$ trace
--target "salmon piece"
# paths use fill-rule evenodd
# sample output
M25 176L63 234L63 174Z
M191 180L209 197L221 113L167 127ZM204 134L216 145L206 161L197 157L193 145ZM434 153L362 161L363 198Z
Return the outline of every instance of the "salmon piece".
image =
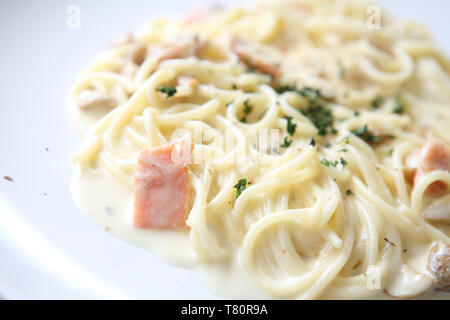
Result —
M239 58L242 61L250 67L259 71L264 74L267 74L271 76L275 79L280 76L280 69L277 63L271 60L268 54L264 55L262 51L255 47L255 48L249 44L240 39L234 39L231 43L231 49Z
M123 36L116 40L111 43L112 46L114 47L118 47L131 44L132 43L136 41L134 35L130 32L128 32L123 35Z
M204 21L210 18L213 14L222 9L222 7L218 5L209 5L211 6L201 7L193 10L183 19L182 24L183 25L188 25L193 24Z
M443 142L438 140L433 140L428 141L421 151L418 168L414 178L414 184L416 184L428 173L433 171L438 170L450 171L450 147ZM441 181L435 181L426 189L425 194L428 196L436 197L441 195L446 192L447 186L445 182Z
M179 59L191 57L196 55L198 51L206 45L205 41L201 41L197 35L192 35L188 36L182 37L172 43L165 49L163 50L158 59L158 63L167 60L175 59Z
M118 106L118 101L112 96L106 93L94 90L86 89L81 92L78 97L77 106L78 104L79 109L84 110L93 108L97 108L112 109Z
M436 170L445 170L450 171L450 147L443 142L438 140L429 140L425 146L422 150L421 155L420 164L423 169L428 172Z
M436 289L438 290L450 292L450 245L441 241L433 243L433 244L429 254L428 261L428 268L431 272L436 280Z
M186 221L188 214L188 200L189 193L188 166L192 148L192 144L183 143L175 145L173 144L142 151L139 157L135 178L134 203L134 225L139 228L147 229L170 230L181 230L187 228Z

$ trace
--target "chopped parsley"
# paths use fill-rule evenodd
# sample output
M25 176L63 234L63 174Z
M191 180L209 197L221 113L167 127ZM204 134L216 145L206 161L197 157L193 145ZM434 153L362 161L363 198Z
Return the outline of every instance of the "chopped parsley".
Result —
M308 87L305 87L301 89L297 89L296 85L284 85L280 87L279 87L277 91L280 95L286 92L294 92L300 95L308 100L309 102L314 104L319 99L325 99L320 90Z
M347 190L346 190L345 194L348 196L352 195L352 191L349 189Z
M297 89L295 85L282 85L284 86L280 86L277 90L277 92L280 94L284 94L282 93L288 92L297 91Z
M309 104L308 108L305 110L301 110L302 114L310 119L319 131L319 135L324 136L329 133L333 134L337 134L337 130L333 128L333 121L334 121L332 113L329 109L320 104L320 102L326 102L327 100L323 95L319 89L309 88L311 87L305 87L301 89L297 89L296 85L286 85L279 87L277 91L281 94L285 92L294 92L298 94L307 100Z
M314 137L312 137L310 143L311 146L315 146L316 144Z
M237 90L238 88L236 84L232 84L232 88L233 90Z
M349 144L350 142L350 135L346 136L345 139L344 137L342 141L346 144Z
M339 150L339 152L348 152L348 150L346 149L343 149Z
M321 164L323 164L325 166L329 167L330 165L330 163L327 159L323 158L322 160L321 158L321 162L320 160Z
M157 92L158 91L167 95L167 98L169 98L173 96L177 93L177 91L176 87L169 87L161 86L157 88Z
M399 98L397 98L395 102L395 105L393 110L391 111L395 114L402 114L404 109L404 105L403 101Z
M287 131L291 137L292 136L293 136L296 130L297 124L292 123L292 119L294 119L290 116L286 118L287 120Z
M379 96L377 96L371 103L372 108L377 109L379 109L384 101L383 97Z
M240 121L244 123L248 122L247 121L247 118L246 118L248 114L250 114L253 108L249 103L249 99L248 99L244 101L244 109L243 111L245 115Z
M240 179L238 183L233 187L236 188L236 200L246 188L247 186L247 180L245 179Z
M226 104L227 109L232 103L233 105L234 101L234 100L231 101Z
M320 90L307 87L304 87L304 88L300 90L296 90L296 92L306 99L311 103L315 103L318 99L322 99L324 98Z
M245 114L248 114L246 115L250 114L253 108L249 103L249 99L248 99L244 101L244 110L243 110Z
M360 113L359 111L354 111L354 116L357 117L361 114Z
M392 156L394 150L392 149L390 149L388 153L390 157L391 156Z
M379 142L380 139L379 136L374 135L369 132L368 129L367 124L356 129L351 130L352 133L367 142Z
M328 133L336 134L338 132L333 127L333 118L332 114L330 110L322 106L311 106L305 111L301 111L303 115L311 120L318 130L318 135L324 136Z
M280 145L281 148L288 148L292 143L292 139L290 139L287 137L285 137L284 140L283 144Z
M322 158L320 162L325 166L329 167L331 164L331 166L336 168L339 163L339 161L331 161L325 158ZM342 158L340 158L340 162L343 167L345 167L347 164L347 162Z

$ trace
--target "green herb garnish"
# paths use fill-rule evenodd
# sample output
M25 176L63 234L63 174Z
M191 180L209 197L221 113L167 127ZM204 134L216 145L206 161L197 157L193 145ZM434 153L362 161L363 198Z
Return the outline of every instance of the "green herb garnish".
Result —
M305 111L301 111L303 115L311 120L318 130L318 135L324 136L329 132L334 134L338 132L333 128L333 118L332 114L330 110L322 106L318 106L316 107L310 107Z
M350 135L346 136L345 139L344 137L342 141L346 144L349 144L350 142Z
M349 189L347 190L346 190L345 194L348 196L352 195L352 191Z
M292 123L292 121L293 117L290 116L286 118L287 120L287 131L289 134L289 135L293 136L296 130L297 124Z
M247 186L247 180L245 179L240 179L238 183L233 187L236 188L236 200L246 188Z
M340 162L343 167L347 166L348 163L347 163L345 159L341 158L340 157Z
M323 164L325 166L329 167L330 165L330 163L327 159L323 158L322 160L321 158L321 162L320 160L321 164Z
M380 140L379 136L374 135L369 132L368 129L367 125L365 125L363 126L353 130L351 130L351 132L362 139L367 142L377 142Z
M310 143L310 145L315 146L316 144L314 137L312 137Z
M376 109L380 108L383 102L384 102L384 98L380 96L377 96L371 103L372 108Z
M176 87L169 87L161 86L157 88L157 92L158 91L167 95L167 98L169 98L173 96L177 93L177 91Z
M311 103L315 103L317 99L324 98L320 90L307 87L304 87L304 88L300 90L296 90L296 92L306 99Z
M402 114L404 109L404 105L403 101L399 98L397 98L395 102L395 104L394 108L392 112L395 114Z
M283 144L279 146L282 148L288 148L292 143L292 139L290 139L287 137L285 137L284 140Z
M243 112L248 115L249 114L250 114L253 108L249 103L249 99L248 99L244 101L244 108Z
M286 92L290 92L295 91L297 90L296 85L284 85L280 87L279 87L277 91L280 94L282 94Z
M325 99L320 90L308 87L305 87L301 89L297 89L296 85L284 85L280 87L279 87L277 91L280 95L286 92L294 92L298 94L307 99L310 103L315 104L315 102L319 99Z

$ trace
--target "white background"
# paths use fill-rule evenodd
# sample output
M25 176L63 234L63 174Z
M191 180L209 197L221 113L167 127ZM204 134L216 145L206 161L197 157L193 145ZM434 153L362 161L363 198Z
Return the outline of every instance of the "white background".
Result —
M73 170L68 158L81 143L69 124L64 107L65 98L69 87L79 70L87 65L93 57L119 36L142 25L149 18L164 15L180 16L198 3L211 3L211 1L129 0L39 0L0 0L0 296L8 298L122 298L191 299L216 297L204 286L195 272L166 265L149 252L132 246L110 236L95 226L76 209L69 192L69 183ZM450 1L444 0L404 0L378 2L387 5L396 16L419 19L429 26L439 43L446 51L450 51L449 21ZM81 7L81 30L71 31L66 27L67 9L72 3ZM14 183L1 179L5 175L12 176ZM227 0L227 4L243 2Z

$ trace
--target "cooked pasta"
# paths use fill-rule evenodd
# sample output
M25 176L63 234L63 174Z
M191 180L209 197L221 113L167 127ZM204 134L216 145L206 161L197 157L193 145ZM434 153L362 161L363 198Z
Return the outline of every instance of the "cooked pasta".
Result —
M195 254L195 263L205 266L236 263L259 288L273 298L312 299L345 299L381 297L385 294L396 297L415 297L436 288L437 275L428 264L430 248L437 244L449 245L450 186L450 108L450 62L438 49L423 26L417 23L399 21L380 11L380 25L370 25L378 9L356 0L272 1L259 1L254 7L212 8L198 10L183 20L159 19L126 38L101 55L81 74L70 92L69 111L83 138L81 149L73 158L79 169L75 179L79 190L87 189L93 199L102 191L106 200L122 197L85 180L83 176L120 184L124 203L113 226L103 208L108 202L86 208L114 233L116 226L127 225L127 234L135 232L139 237L156 232L132 225L132 205L143 151L188 142L193 146L187 172L189 201L186 228L177 233L189 235L189 246Z

